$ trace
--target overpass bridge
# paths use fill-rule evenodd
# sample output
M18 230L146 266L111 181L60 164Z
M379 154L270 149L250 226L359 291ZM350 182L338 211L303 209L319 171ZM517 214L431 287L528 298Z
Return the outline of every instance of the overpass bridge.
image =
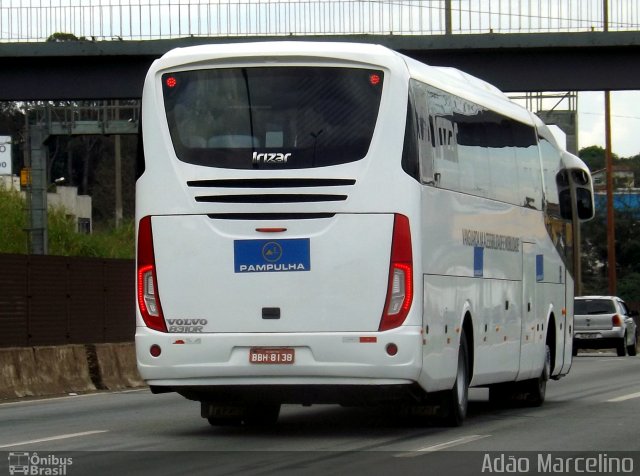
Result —
M269 40L354 41L382 44L428 64L455 67L486 80L506 92L538 91L635 90L640 88L640 31L619 32L533 33L503 34L492 33L430 36L416 35L347 35L276 37L272 36L194 37L156 40L96 41L85 40L58 42L0 43L0 100L64 100L140 98L146 71L153 61L172 48L208 43Z
M19 0L9 0L0 4L0 100L62 100L139 98L145 73L151 62L172 48L207 43L272 40L353 41L379 43L430 64L456 67L494 84L506 92L583 90L640 90L640 7L637 0L487 0L374 1L368 0L217 0L204 3L200 0L117 0Z

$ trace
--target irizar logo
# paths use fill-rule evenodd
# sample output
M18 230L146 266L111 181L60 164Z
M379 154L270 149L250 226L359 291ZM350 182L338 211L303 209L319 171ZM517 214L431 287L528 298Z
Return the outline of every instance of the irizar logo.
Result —
M291 156L291 153L260 153L253 151L252 162L254 164L260 164L261 161L264 164L286 164Z

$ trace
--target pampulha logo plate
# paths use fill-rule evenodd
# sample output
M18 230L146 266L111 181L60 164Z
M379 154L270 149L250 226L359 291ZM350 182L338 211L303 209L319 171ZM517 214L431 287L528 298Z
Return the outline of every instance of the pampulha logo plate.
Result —
M234 267L235 273L308 271L311 269L310 262L310 239L300 239L262 240L234 240Z

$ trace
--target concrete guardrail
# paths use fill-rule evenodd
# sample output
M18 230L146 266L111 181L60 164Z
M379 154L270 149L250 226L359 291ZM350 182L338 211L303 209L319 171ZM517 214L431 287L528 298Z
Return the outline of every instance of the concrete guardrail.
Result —
M135 347L133 343L115 343L109 344L51 346L0 349L0 399L11 399L24 397L57 395L87 392L104 389L113 390L145 386L136 369Z

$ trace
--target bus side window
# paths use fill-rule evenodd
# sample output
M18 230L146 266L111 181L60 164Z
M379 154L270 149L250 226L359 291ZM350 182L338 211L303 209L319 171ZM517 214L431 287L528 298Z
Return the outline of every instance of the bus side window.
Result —
M559 194L557 176L561 168L561 160L559 151L545 138L540 137L539 142L542 161L544 182L544 199L545 205L544 210L547 214L558 218L561 216L559 199Z
M518 176L516 164L513 129L512 124L512 120L494 113L487 112L485 122L487 129L487 146L489 150L490 157L489 161L491 173L491 182L490 197L496 200L508 203L521 205L518 194Z
M420 182L420 171L418 145L418 141L416 123L416 114L410 97L407 107L404 141L401 161L403 170L410 176Z
M418 169L420 180L423 184L435 185L434 175L431 136L428 123L428 93L426 85L415 80L411 80L410 85L409 100L410 110L412 114L411 124L408 117L406 134L413 133L415 138L416 154L418 162ZM405 143L410 138L405 135ZM413 127L413 132L408 128Z
M431 156L433 161L433 172L436 185L443 188L456 191L461 191L460 182L460 171L458 151L458 126L455 120L455 111L454 96L434 88L429 88L427 92L428 96L426 124L426 132L428 133Z
M540 163L540 157L536 138L535 129L531 126L519 123L514 123L515 129L515 152L520 194L517 204L526 208L542 210L542 177Z
M461 191L474 195L487 198L491 196L490 190L491 186L490 180L489 149L487 145L486 128L483 122L475 119L477 115L471 116L456 114L455 116L458 129L458 153L460 168Z

